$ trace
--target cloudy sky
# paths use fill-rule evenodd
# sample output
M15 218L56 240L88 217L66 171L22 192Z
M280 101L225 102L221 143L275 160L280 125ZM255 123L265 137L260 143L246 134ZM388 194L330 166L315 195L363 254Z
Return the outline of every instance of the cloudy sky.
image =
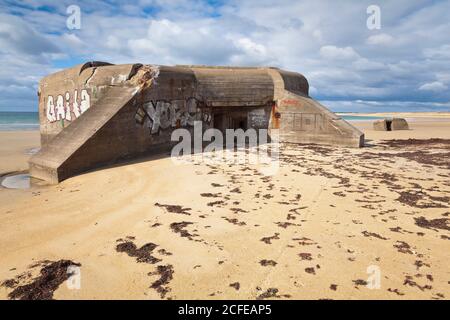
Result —
M69 1L28 0L18 1L0 0L0 111L37 111L37 81L45 75L85 61L98 60L119 63L189 64L274 66L300 72L308 78L311 88L311 95L335 111L450 111L450 1L420 0L321 1L253 0L227 1L211 0ZM81 10L81 29L67 29L67 7L77 5ZM378 5L381 10L381 28L372 30L367 27L369 5Z

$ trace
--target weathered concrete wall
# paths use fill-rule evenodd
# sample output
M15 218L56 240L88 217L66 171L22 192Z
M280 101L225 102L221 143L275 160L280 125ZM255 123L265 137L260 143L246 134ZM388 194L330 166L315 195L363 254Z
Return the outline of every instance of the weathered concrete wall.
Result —
M213 107L217 107L232 106L236 107L257 106L264 105L273 100L274 90L274 85L271 77L264 68L245 68L199 67L191 66L196 78L197 86L196 97L207 105Z
M77 119L99 99L103 94L104 89L108 86L116 85L123 85L125 81L129 79L140 65L139 64L119 65L112 65L101 62L88 62L53 74L42 79L39 84L38 94L39 96L39 109L41 140L41 145L46 145L51 139Z
M361 147L364 143L364 134L339 117L325 109L322 105L308 97L304 97L289 93L285 94L284 99L279 100L276 106L272 123L272 128L276 128L280 129L280 138L284 141L295 143L309 143L328 144L352 147Z
M273 107L272 115L270 123L270 129L280 129L280 137L282 141L297 143L312 143L327 144L354 147L362 147L364 144L364 134L319 103L308 96L309 92L309 85L305 77L301 74L282 70L272 69L268 69L268 73L272 76L275 85L274 98L275 103Z
M134 99L126 105L99 130L68 158L58 169L58 178L62 180L79 173L104 165L116 163L118 161L132 158L143 155L168 153L176 142L170 142L170 135L173 128L160 129L159 134L152 134L147 127L136 125L135 120L136 106L138 99ZM207 122L204 122L203 129L205 130L209 127ZM193 134L192 126L187 128ZM110 137L117 136L120 133L116 140Z
M305 77L300 74L272 68L236 68L189 66L178 66L174 67L133 64L116 66L98 62L77 66L46 77L40 83L40 95L39 106L43 150L30 159L30 173L34 177L56 183L71 176L96 167L145 154L165 152L172 148L171 135L174 129L185 128L192 132L195 121L202 121L204 131L211 126L224 131L229 128L279 129L282 141L301 143L322 143L358 147L363 145L363 134L308 96L309 85Z

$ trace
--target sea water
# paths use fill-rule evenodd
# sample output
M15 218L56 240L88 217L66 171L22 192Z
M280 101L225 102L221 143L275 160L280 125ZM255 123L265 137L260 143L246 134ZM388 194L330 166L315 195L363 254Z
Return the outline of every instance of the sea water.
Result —
M5 131L28 130L39 130L39 117L37 112L0 112L0 131Z
M342 115L341 118L347 121L373 121L383 119L385 119L385 117L369 116L348 115L347 115Z

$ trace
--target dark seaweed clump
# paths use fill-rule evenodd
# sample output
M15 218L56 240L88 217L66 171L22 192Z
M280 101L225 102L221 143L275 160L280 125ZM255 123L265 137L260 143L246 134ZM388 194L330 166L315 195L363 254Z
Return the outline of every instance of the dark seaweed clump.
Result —
M152 255L153 250L158 246L152 243L148 243L139 248L131 241L127 241L121 243L116 246L116 252L123 252L127 254L131 257L135 257L138 263L145 263L154 264L160 262L161 260L157 258Z
M68 260L60 260L55 262L50 262L40 270L40 274L38 277L34 278L32 282L28 284L17 286L20 281L12 279L2 282L2 286L10 288L16 288L8 294L8 298L15 300L52 300L54 292L59 286L73 275L73 274L67 271L70 266L81 266L81 264Z
M151 288L154 289L160 294L161 298L165 298L166 295L171 289L167 287L167 284L173 279L173 275L174 271L172 265L159 265L161 266L157 266L157 271L152 273L149 273L149 275L159 275L160 277L159 279L152 283Z

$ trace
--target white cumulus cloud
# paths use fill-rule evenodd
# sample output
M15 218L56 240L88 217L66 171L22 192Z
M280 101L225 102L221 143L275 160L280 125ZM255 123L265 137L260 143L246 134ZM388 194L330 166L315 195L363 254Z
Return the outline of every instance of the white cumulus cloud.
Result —
M359 54L351 47L344 47L342 48L331 45L327 45L320 48L320 54L323 58L327 59L348 60L353 60L359 58Z
M425 91L440 92L444 91L448 89L448 86L438 81L434 81L436 82L426 83L419 87L419 90Z
M370 45L386 45L391 43L395 40L394 39L391 35L383 33L381 34L374 35L370 36L367 40L367 43Z

